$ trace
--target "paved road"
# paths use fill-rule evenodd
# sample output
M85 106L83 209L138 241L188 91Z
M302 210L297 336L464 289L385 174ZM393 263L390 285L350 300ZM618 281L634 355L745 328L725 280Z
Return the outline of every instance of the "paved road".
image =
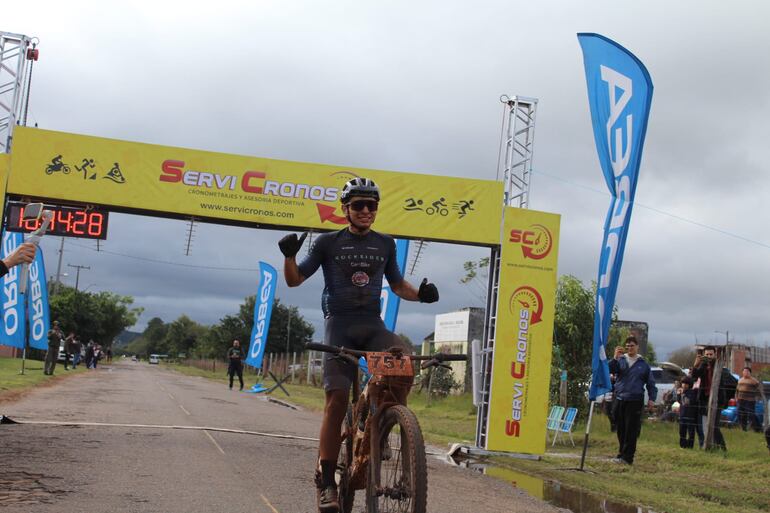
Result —
M316 507L311 475L316 452L316 442L213 431L104 426L68 427L53 425L17 424L0 426L0 508L5 512L143 512L312 513ZM160 367L134 362L123 362L68 378L55 386L37 389L19 401L0 403L0 413L21 421L90 422L125 424L196 426L236 429L303 437L316 437L320 418L316 413L295 410L266 401L263 397L229 390L223 384L200 378L188 377ZM429 456L429 512L446 513L475 511L509 513L549 513L559 511L505 483L467 470L455 468ZM363 511L363 505L356 505L355 512Z

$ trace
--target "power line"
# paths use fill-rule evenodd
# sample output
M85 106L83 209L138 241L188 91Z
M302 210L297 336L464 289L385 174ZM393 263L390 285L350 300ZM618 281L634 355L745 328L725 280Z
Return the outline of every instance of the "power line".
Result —
M762 247L770 250L770 244L764 243L738 234L697 221L690 219L650 206L635 202L635 206L646 209L659 214L703 228ZM542 171L533 169L532 172L554 180L562 182L572 186L584 189L589 191L610 198L610 193L569 180L559 176L550 174Z
M174 266L189 268L193 268L211 270L231 271L250 272L258 272L259 268L246 268L226 267L210 266L187 264L150 258L126 254L118 252L100 249L99 253L105 253L131 259ZM72 242L68 244L81 248L96 251L94 248Z

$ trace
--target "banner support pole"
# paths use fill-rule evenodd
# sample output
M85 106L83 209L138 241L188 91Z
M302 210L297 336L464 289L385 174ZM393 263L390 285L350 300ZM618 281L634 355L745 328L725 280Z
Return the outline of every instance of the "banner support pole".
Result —
M590 433L590 430L595 402L596 401L590 401L589 415L587 421L583 447L579 469L580 471L584 471L584 465Z

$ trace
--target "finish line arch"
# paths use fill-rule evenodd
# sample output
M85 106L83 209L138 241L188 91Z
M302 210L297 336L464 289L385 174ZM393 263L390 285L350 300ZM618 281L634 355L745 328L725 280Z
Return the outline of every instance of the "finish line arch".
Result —
M110 139L15 126L11 156L0 155L0 170L8 198L102 207L108 210L159 217L167 217L267 229L330 231L348 225L339 208L339 193L344 183L354 176L373 177L383 192L380 210L387 213L377 221L377 230L401 238L491 247L490 283L487 300L486 347L495 348L483 356L483 387L477 429L477 445L487 450L542 454L545 448L560 216L504 206L503 182L416 174L257 158Z

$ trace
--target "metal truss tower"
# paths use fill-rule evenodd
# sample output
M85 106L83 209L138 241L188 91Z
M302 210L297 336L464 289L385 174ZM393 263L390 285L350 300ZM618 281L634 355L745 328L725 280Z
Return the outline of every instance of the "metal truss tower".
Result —
M503 179L505 186L504 202L506 206L529 208L529 196L537 103L538 99L515 96L511 97L504 95L499 98L505 105L506 111L503 121L503 129L505 136L500 151L505 150L505 156L502 163ZM498 168L498 180L500 170Z
M501 138L500 154L504 153L504 159L498 167L497 179L500 179L501 166L505 186L504 205L513 207L528 208L534 138L537 99L504 95L499 98L505 105ZM476 363L480 365L481 389L477 395L477 408L476 449L485 449L487 445L488 422L490 405L494 348L496 329L500 266L501 246L493 248L490 258L489 276L484 335L480 355L475 355Z
M36 50L32 49L32 39L27 36L5 32L0 32L0 153L9 153L12 139L13 128L23 118L25 98L28 93L27 71L26 60L36 60Z

